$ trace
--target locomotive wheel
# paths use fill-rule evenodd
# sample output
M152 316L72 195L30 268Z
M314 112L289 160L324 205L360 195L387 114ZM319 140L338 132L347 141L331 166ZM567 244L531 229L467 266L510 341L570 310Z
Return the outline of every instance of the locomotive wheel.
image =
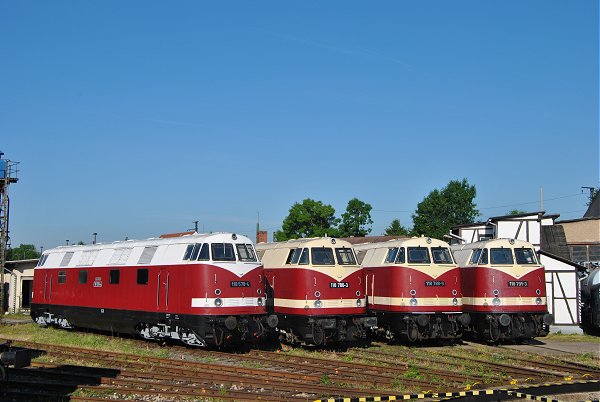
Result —
M324 343L325 339L325 334L323 328L320 326L313 326L312 335L313 333L313 341L315 345L321 345Z

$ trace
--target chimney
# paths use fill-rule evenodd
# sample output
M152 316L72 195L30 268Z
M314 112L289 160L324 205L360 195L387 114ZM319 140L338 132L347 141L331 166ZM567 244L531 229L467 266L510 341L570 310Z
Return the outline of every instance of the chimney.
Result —
M268 232L266 231L257 231L256 241L257 245L259 243L264 243L268 242Z

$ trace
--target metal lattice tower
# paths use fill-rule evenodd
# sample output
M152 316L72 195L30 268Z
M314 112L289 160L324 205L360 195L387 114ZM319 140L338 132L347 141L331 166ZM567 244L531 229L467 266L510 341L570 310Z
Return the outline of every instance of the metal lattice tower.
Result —
M7 248L9 241L9 198L8 191L9 185L18 181L18 162L14 162L2 158L3 154L0 150L0 313L2 317L5 312L4 306L5 304L5 297L4 276Z

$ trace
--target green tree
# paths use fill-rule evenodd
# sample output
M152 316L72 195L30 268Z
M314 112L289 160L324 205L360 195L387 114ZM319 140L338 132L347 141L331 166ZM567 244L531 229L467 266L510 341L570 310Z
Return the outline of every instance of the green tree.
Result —
M19 260L26 259L34 259L40 257L40 253L36 250L36 247L32 244L21 244L20 246L15 248L11 248L7 250L6 259L9 261Z
M275 232L274 237L276 241L282 241L299 238L328 236L335 237L338 235L337 226L339 219L335 218L335 210L332 206L324 204L320 201L316 201L311 199L305 199L300 203L296 203L290 208L288 216L284 219L281 230Z
M402 226L399 219L394 219L390 224L385 230L384 235L389 236L410 236L410 232L406 227Z
M509 215L519 215L527 213L526 211L521 210L517 209L513 209L506 214Z
M348 203L346 210L342 215L342 220L339 226L339 237L364 237L373 230L369 227L373 222L370 215L370 211L372 210L372 206L356 198L352 198Z
M444 235L448 233L451 228L458 225L473 223L479 215L476 205L473 201L476 195L476 191L475 186L470 186L466 178L461 181L455 180L450 181L448 185L441 190L434 190L417 205L417 209L412 216L414 225L413 230L413 235L422 235L442 239Z

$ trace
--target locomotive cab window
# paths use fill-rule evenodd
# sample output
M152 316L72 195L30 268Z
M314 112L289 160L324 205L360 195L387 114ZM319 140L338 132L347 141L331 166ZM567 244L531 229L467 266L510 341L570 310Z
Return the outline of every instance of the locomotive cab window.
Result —
M78 274L79 283L81 284L85 284L87 283L88 275L88 271L86 270L80 270Z
M120 280L120 270L116 269L109 271L109 284L119 284Z
M253 250L252 245L248 244L236 244L236 247L238 255L239 261L246 262L256 262L257 260Z
M304 248L303 250L302 248L302 252L299 259L298 264L304 265L308 265L309 263L309 250L308 248Z
M293 249L290 251L291 257L290 263L293 264L298 264L302 250L301 248L296 248L298 249Z
M437 264L452 264L453 262L452 256L449 249L448 248L440 247L432 247L431 250L434 262Z
M351 248L336 248L335 251L336 251L337 261L339 265L356 265L356 260L353 253Z
M191 244L187 245L183 258L183 260L190 260L190 257L194 248L194 244Z
M193 249L191 253L190 260L194 261L197 260L202 244L200 243L196 243L193 247Z
M213 261L217 261L232 262L236 261L236 257L235 257L233 245L229 243L212 243L211 248Z
M290 264L292 263L292 259L296 249L290 249L290 250L287 257L285 264Z
M408 262L416 264L429 264L431 261L428 250L428 248L424 247L408 247Z
M396 247L392 248L389 248L386 257L385 262L388 263L394 263L396 259L397 254L399 249Z
M61 284L65 284L66 282L66 271L59 271L58 274L58 283Z
M470 262L471 265L483 264L487 264L488 262L488 256L487 249L480 249L478 248L473 251Z
M137 272L137 284L140 285L147 285L148 283L148 269L144 268L145 269L138 269Z
M513 260L512 251L510 248L492 248L490 252L491 260L491 264L505 265L509 265L513 264Z
M323 247L321 248L316 247L311 249L312 259L312 265L335 265L335 262L333 254L333 250L330 248L325 248Z
M537 264L536 254L535 254L534 250L527 248L514 248L516 263L522 265Z
M43 266L46 261L48 257L48 254L44 255L42 255L39 260L38 265L39 266Z
M210 260L209 250L209 246L207 243L203 243L201 248L197 259L199 261L206 261Z

